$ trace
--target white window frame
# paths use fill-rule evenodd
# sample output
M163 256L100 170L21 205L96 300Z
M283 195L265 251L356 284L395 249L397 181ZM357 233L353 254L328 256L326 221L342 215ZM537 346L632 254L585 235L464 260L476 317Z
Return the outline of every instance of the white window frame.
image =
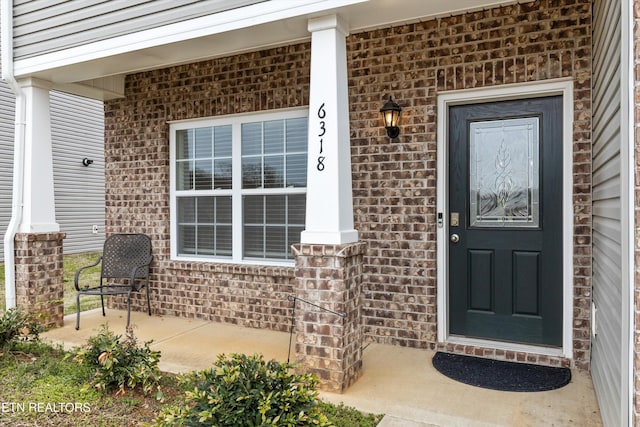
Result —
M279 266L293 266L296 260L277 260L250 258L246 260L243 256L243 225L242 196L249 195L275 195L306 194L308 187L265 189L242 189L242 173L241 128L243 123L300 118L308 118L308 107L298 108L273 110L268 112L245 113L198 119L185 120L168 122L170 126L170 178L169 182L170 190L170 243L171 259L179 261L193 261L215 263ZM204 127L223 126L232 125L232 190L194 190L176 191L176 131ZM232 258L224 257L189 255L178 255L178 247L177 196L232 196Z

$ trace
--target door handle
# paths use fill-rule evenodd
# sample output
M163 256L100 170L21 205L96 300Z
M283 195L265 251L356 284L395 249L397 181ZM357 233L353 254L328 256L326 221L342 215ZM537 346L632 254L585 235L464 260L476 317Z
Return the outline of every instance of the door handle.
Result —
M451 242L453 243L457 243L459 242L460 238L458 234L452 234L450 237Z

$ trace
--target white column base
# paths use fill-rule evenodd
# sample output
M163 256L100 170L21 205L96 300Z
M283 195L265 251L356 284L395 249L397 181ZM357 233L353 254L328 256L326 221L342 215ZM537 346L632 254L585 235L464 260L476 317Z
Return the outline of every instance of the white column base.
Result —
M301 243L306 244L343 244L354 243L358 241L358 231L354 229L353 230L337 231L303 231L301 234Z

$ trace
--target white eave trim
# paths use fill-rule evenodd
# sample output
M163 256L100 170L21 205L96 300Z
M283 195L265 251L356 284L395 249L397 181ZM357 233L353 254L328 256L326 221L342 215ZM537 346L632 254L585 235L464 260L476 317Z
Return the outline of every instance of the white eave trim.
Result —
M369 0L298 0L294 3L288 0L272 0L269 1L226 11L125 35L46 54L15 61L15 76L22 76L56 68L149 48L222 33L300 16L314 14L364 2Z

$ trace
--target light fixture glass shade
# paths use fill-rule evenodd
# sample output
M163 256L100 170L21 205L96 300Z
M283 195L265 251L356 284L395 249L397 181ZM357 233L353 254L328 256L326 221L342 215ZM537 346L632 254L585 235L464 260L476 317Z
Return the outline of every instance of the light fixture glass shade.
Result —
M396 138L399 134L399 122L401 115L402 110L400 106L392 100L391 95L389 99L383 106L380 110L383 116L384 125L387 131L387 135L391 138Z

